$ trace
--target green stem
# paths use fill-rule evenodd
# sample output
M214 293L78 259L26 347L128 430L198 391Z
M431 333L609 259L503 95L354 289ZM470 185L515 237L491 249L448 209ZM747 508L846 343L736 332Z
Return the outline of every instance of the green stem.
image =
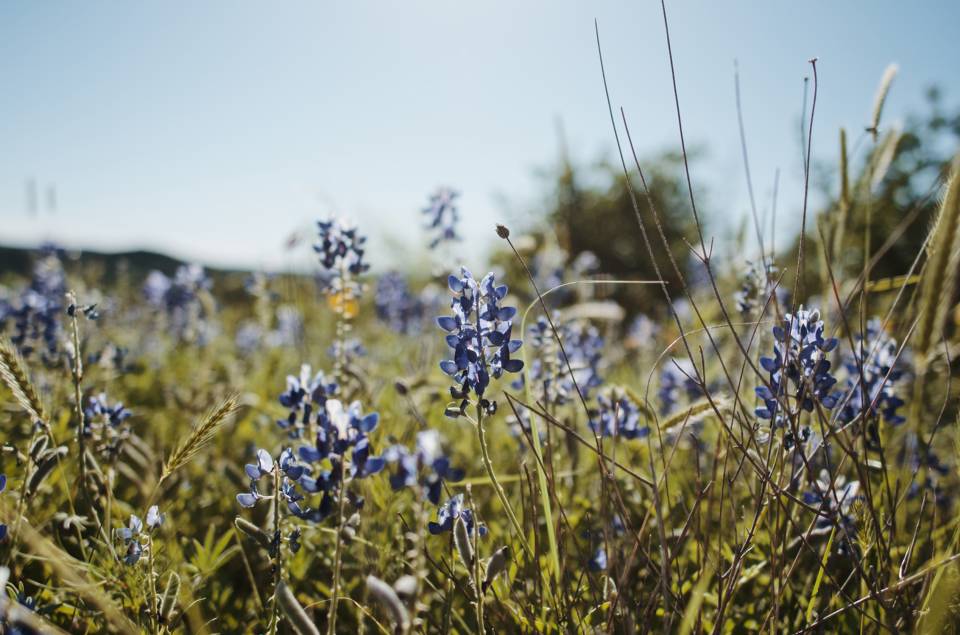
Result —
M276 552L274 555L274 574L273 595L271 601L271 610L270 631L271 635L276 635L279 623L278 600L278 590L282 577L282 565L280 531L280 491L281 477L279 464L275 462L273 475L274 481L274 486L273 501L274 507L273 511L274 515L274 535Z
M336 541L331 603L328 616L328 635L335 635L340 577L341 573L343 541L342 539L346 497L344 489L345 465L345 457L341 456L340 461L340 482L338 495L339 505Z
M483 425L483 409L478 403L477 408L477 413L476 424L483 462L490 480L507 514L513 528L516 532L522 546L527 554L532 559L536 559L528 544L522 528L512 509L503 489L496 477L488 452Z
M160 631L159 625L160 623L160 617L159 613L160 609L157 593L156 584L154 544L152 535L148 534L149 564L149 588L151 599L151 609L152 628L154 635L158 635Z

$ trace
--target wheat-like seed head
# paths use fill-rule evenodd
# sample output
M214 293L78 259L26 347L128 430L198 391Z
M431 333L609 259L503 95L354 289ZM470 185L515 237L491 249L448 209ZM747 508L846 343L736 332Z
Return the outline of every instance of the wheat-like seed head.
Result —
M960 265L960 169L960 155L956 160L939 213L928 242L928 258L923 275L919 309L919 322L917 330L916 349L919 355L918 364L925 365L932 350L936 346L947 319L957 279L957 269Z
M216 433L229 417L239 409L238 395L233 394L217 406L208 411L200 421L193 429L190 435L170 454L165 463L162 471L160 481L164 480L174 472L188 463L210 442Z
M30 380L24 360L12 343L3 338L0 342L0 377L13 393L15 399L22 409L30 415L34 422L40 421L46 423L48 419L38 392Z
M871 119L871 123L869 129L872 133L875 141L876 138L883 107L893 81L898 71L898 64L891 64L886 68L874 100Z

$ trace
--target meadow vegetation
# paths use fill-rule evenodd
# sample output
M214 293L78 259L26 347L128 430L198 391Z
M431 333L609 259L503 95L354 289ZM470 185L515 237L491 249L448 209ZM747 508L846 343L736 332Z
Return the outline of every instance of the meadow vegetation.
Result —
M31 253L28 275L0 271L0 423L3 433L0 461L0 622L5 632L242 633L939 632L956 622L960 589L960 510L956 501L960 440L955 361L960 348L960 165L954 159L960 124L938 101L903 130L883 126L882 107L894 73L884 79L865 130L839 131L840 165L819 165L809 156L816 92L814 65L806 120L804 201L757 202L740 231L716 234L692 184L688 151L637 161L622 113L610 112L621 153L599 186L563 156L539 223L489 226L501 245L486 266L460 261L460 203L455 189L438 188L423 210L429 269L384 272L365 242L369 230L337 217L316 225L314 274L224 273L184 264L149 273L117 265L110 272L50 244ZM777 211L801 217L801 233L787 242L774 232ZM806 195L819 186L828 202L814 210Z

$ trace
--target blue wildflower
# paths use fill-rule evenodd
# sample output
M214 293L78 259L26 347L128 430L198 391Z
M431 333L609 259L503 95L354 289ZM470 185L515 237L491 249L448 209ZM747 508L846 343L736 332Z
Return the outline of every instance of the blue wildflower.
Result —
M838 418L841 422L850 423L862 416L865 420L880 417L889 424L898 425L905 422L905 418L896 411L905 403L896 393L896 387L899 380L903 378L905 371L897 356L897 342L883 331L879 320L871 318L866 327L866 332L856 338L855 348L843 361L849 376L846 383L846 392L840 403Z
M260 494L258 484L261 478L274 473L274 462L269 452L263 449L258 449L256 453L257 462L253 464L249 464L245 465L245 473L250 479L250 484L249 491L238 493L235 497L241 506L248 508L254 507L257 502L266 496Z
M305 363L301 367L299 376L288 375L286 381L286 391L280 395L279 400L280 404L289 410L287 418L278 420L277 425L286 430L291 438L299 438L303 435L303 431L310 428L320 414L324 411L327 399L334 396L338 393L338 385L327 377L321 370L312 375L312 368Z
M473 391L481 401L481 406L491 412L495 409L495 405L483 398L491 377L498 378L505 372L519 372L523 367L523 361L511 357L521 346L521 340L511 340L512 321L517 309L499 305L507 293L507 285L496 286L493 273L489 273L478 283L466 268L461 268L461 277L448 276L449 289L455 294L450 304L454 315L436 318L438 325L448 333L446 340L453 352L453 359L441 361L440 368L458 384L450 388L452 398L462 400L460 407L461 413L468 403L468 396Z
M640 426L640 414L639 407L623 392L617 389L611 389L605 394L597 395L597 409L592 411L588 424L591 430L604 437L622 437L626 439L636 439L646 437L649 433L649 426Z
M145 534L161 525L164 520L164 515L160 513L158 508L155 504L149 508L146 518L146 533L144 529L144 523L137 515L131 515L127 527L118 529L118 534L123 541L126 548L126 553L123 559L126 565L132 565L138 562L145 546L142 541Z
M63 308L63 300L66 293L66 279L60 257L62 251L54 247L46 246L40 249L39 258L35 261L30 283L17 297L0 303L0 331L6 330L7 323L12 323L11 341L23 355L28 357L39 350L43 361L51 364L56 361L62 336L60 318Z
M830 374L831 364L826 355L835 348L838 342L836 338L824 338L824 325L817 310L804 310L802 305L795 315L788 314L784 317L783 326L774 326L773 331L775 340L773 357L762 357L760 361L761 367L769 373L769 385L760 386L755 389L757 396L764 402L764 406L756 409L756 416L773 421L777 426L783 421L778 413L781 403L795 402L800 410L812 412L816 403L830 410L837 404L837 396L830 392L837 380Z
M667 415L673 412L680 400L681 393L689 400L694 400L702 395L702 391L697 381L697 372L689 358L671 358L669 362L662 367L658 395L661 404L660 415Z
M591 391L604 383L600 371L604 341L595 327L586 322L576 321L560 323L556 329L564 348L559 346L546 318L542 315L528 331L528 342L537 355L531 364L528 373L531 382L537 387L538 399L553 405L562 405L575 398L577 386L584 399L589 398ZM523 387L525 380L522 375L513 385L516 390Z
M6 538L8 532L8 528L6 524L0 522L0 542ZM5 491L7 483L7 478L5 474L0 474L0 493L3 493Z
M437 430L426 430L418 433L415 450L411 452L406 446L395 445L385 451L383 456L387 463L395 465L394 470L389 479L394 492L407 487L422 487L423 496L434 504L439 504L444 482L448 481L455 482L460 481L464 476L464 470L452 467L450 459L442 451L442 437Z
M454 200L459 196L458 192L448 187L440 187L430 196L428 206L422 209L427 221L427 229L435 233L429 244L430 249L436 248L441 242L456 241L461 238L457 235L457 227L459 220L459 212Z
M595 551L588 564L590 570L596 572L606 571L608 564L607 552L603 546L599 546Z
M446 532L452 531L455 522L458 518L462 519L468 534L472 535L475 524L472 510L465 508L463 504L464 494L457 494L449 499L442 505L438 509L436 522L428 521L428 531L434 535ZM484 524L480 524L477 528L480 537L487 535L487 529Z
M83 412L83 425L82 434L91 440L94 448L107 461L112 462L117 459L122 451L124 443L130 434L130 428L127 420L132 414L120 401L110 404L105 393L101 393L88 399L88 403Z
M327 353L332 359L342 359L345 366L350 366L357 358L367 356L367 351L361 340L357 338L351 338L344 341L337 340L328 348Z
M292 514L312 522L319 522L328 516L333 510L336 497L344 495L351 499L356 507L362 507L363 499L353 495L345 489L349 481L365 478L382 471L386 463L385 458L373 454L368 434L376 428L380 416L376 413L363 414L359 402L353 402L346 409L338 399L327 399L323 412L318 416L315 441L310 445L301 446L298 451L298 459L306 465L295 463L291 453L286 468L282 460L281 467L291 483L282 489ZM305 507L299 503L308 494L321 494L322 498L317 508ZM308 466L329 464L330 469L319 469L315 476Z
M844 475L838 475L831 484L829 473L825 470L821 470L819 478L815 481L813 490L804 493L803 498L808 505L815 506L820 511L814 524L813 534L822 534L829 533L834 526L839 526L843 532L841 538L851 537L855 535L856 523L855 517L852 513L852 506L859 497L860 481L848 481Z
M321 265L328 271L339 273L342 270L354 275L361 274L369 269L369 265L363 261L366 238L358 234L357 228L340 219L331 218L324 221L317 221L319 240L314 246L314 250L320 257Z
M378 318L384 322L394 331L404 334L418 333L422 325L425 309L423 301L411 292L404 276L396 271L391 271L382 275L377 282L375 297L375 308Z
M777 267L771 263L765 265L748 261L746 272L742 279L740 290L734 295L738 310L743 316L748 317L765 304L770 293L778 272Z
M211 336L211 327L206 321L207 317L204 302L212 285L210 280L203 268L195 263L178 267L172 279L159 271L153 271L148 275L143 287L143 293L148 303L166 317L170 331L180 339L201 344L205 343Z

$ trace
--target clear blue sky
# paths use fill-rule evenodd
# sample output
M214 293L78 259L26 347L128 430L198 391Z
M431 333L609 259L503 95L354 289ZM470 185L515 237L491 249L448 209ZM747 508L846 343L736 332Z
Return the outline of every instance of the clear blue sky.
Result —
M372 260L380 265L402 262L410 252L396 243L423 244L418 210L436 184L450 184L463 191L462 208L475 260L492 237L491 224L537 204L540 184L533 172L557 158L556 119L562 119L572 157L585 162L612 155L613 146L595 51L593 19L599 20L613 100L626 108L641 153L655 152L676 143L676 125L659 3L649 0L624 3L565 0L518 2L261 2L257 1L45 2L7 0L0 10L0 244L25 244L51 238L70 246L107 249L152 248L209 263L275 267L284 263L282 244L290 232L331 211L356 219L373 238ZM788 227L800 204L800 167L797 128L808 58L819 57L820 89L814 147L815 159L835 157L838 126L859 130L867 121L876 85L888 62L901 67L884 117L890 125L921 104L923 88L938 82L949 104L960 101L959 3L886 1L726 2L667 1L688 141L710 150L693 177L710 190L710 207L738 219L748 208L738 142L732 78L734 58L739 61L753 172L758 196L768 199L775 167L783 169L781 223ZM27 179L35 179L41 199L38 217L27 216ZM50 215L42 208L47 184L57 187L57 212Z

